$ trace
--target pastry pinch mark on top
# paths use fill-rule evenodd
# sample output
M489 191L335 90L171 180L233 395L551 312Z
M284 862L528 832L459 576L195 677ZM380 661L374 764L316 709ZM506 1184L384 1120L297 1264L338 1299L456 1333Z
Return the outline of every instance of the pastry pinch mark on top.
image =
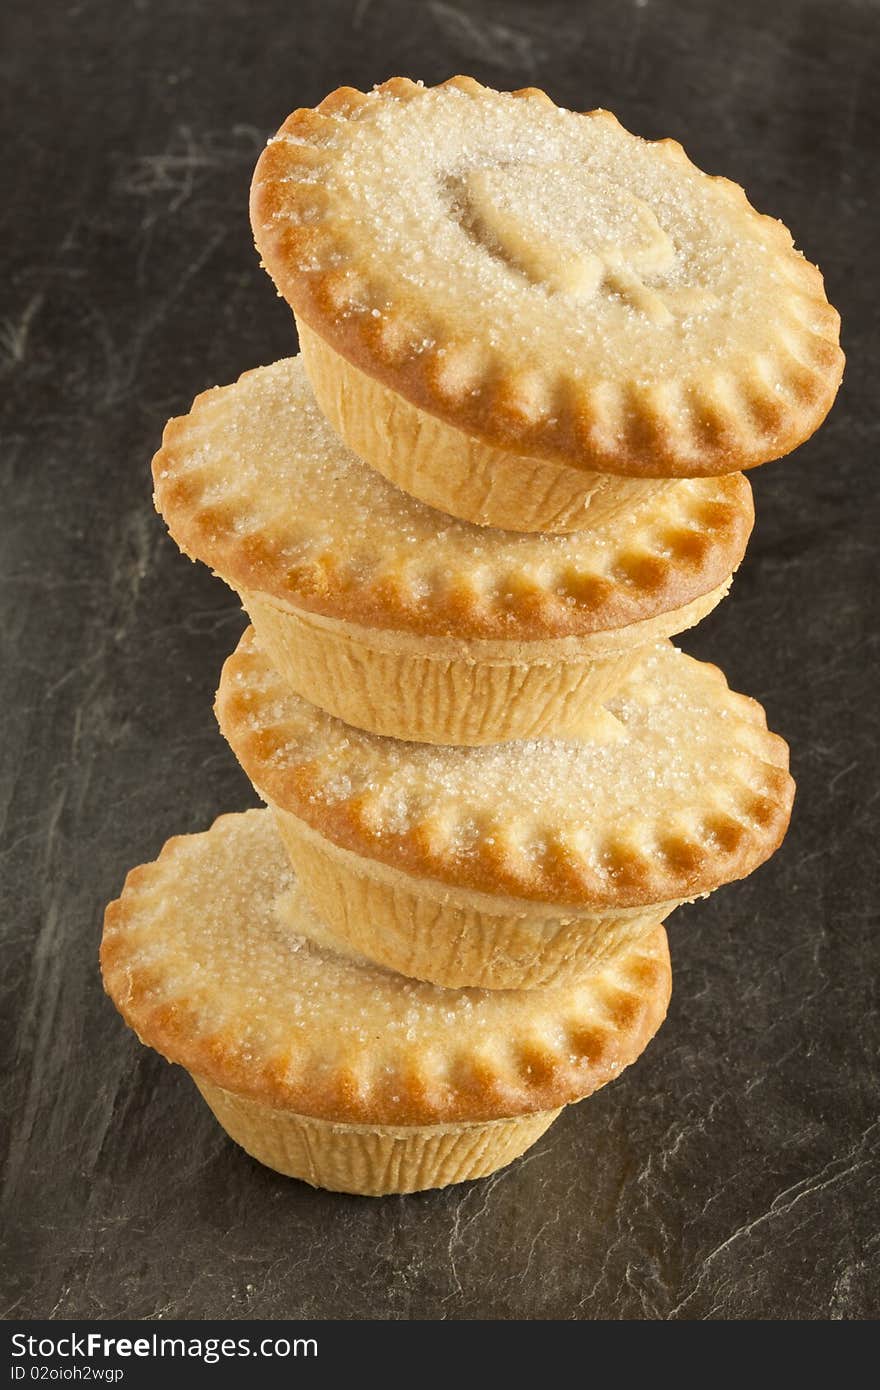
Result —
M668 272L676 267L676 246L647 202L614 181L596 174L586 165L561 162L543 163L525 161L471 169L453 182L466 227L477 242L525 274L531 282L586 303L603 290L614 293L661 327L673 323L676 313L691 313L714 302L718 298L703 286L669 284Z

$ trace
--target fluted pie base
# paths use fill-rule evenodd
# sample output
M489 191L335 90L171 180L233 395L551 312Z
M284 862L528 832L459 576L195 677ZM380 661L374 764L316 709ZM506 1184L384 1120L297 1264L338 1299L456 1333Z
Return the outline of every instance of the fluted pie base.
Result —
M537 1141L561 1111L557 1109L483 1123L413 1127L368 1126L330 1122L274 1108L227 1091L201 1077L192 1078L223 1129L248 1153L267 1167L320 1188L368 1196L420 1191L484 1177L511 1162Z

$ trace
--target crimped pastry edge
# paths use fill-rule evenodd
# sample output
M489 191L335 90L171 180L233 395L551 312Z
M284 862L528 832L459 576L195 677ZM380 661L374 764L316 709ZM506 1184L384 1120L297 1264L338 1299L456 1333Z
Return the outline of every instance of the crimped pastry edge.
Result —
M127 921L136 915L141 894L150 894L179 854L197 837L184 835L168 839L156 860L129 871L121 894L105 911L100 957L105 990L138 1038L173 1063L231 1093L304 1116L343 1123L402 1126L499 1120L554 1109L595 1092L637 1059L662 1023L671 993L671 971L666 934L662 927L618 956L609 967L590 978L590 1017L575 1018L569 990L560 990L560 1038L524 1036L504 1075L486 1056L476 1056L460 1066L455 1081L442 1084L410 1063L405 1074L375 1068L369 1079L341 1067L330 1075L318 1057L311 1070L292 1075L289 1066L258 1065L238 1039L198 1034L203 1021L188 1016L184 1003L158 998L152 973L132 971L125 945ZM221 816L204 835L247 817L272 817L269 809Z
M647 649L696 625L729 594L734 575L729 575L719 584L685 605L624 626L569 636L516 640L465 638L456 636L413 633L406 630L365 626L359 622L319 614L268 594L253 591L258 600L283 615L288 615L331 638L343 638L389 655L444 663L458 661L499 667L578 664L643 648ZM243 590L238 592L245 612L253 595ZM236 587L231 581L220 575L231 589Z
M740 186L720 176L712 181L725 196L752 215L784 264L795 294L808 303L815 327L803 327L800 354L779 350L775 375L783 392L769 392L760 359L741 371L734 385L743 403L739 412L729 410L729 391L702 380L688 388L685 412L652 389L615 387L613 407L606 382L599 394L545 371L522 383L518 363L485 359L476 365L473 341L440 334L436 320L410 303L401 312L401 333L413 342L432 340L432 352L401 352L400 334L385 334L371 311L379 303L386 318L395 308L388 283L365 284L343 238L335 234L313 170L325 156L327 138L360 118L371 100L413 102L434 89L397 76L379 85L369 94L344 86L329 94L316 108L300 108L287 117L258 160L251 187L250 212L257 250L277 289L303 321L357 368L373 376L423 410L493 446L587 470L636 477L710 476L746 470L791 452L820 426L835 399L846 361L839 344L840 315L827 301L821 271L797 252L784 224L751 208ZM437 87L454 87L475 101L491 90L467 76L455 76ZM677 140L650 141L666 159L696 169ZM556 107L544 91L527 87L509 95ZM469 363L466 371L444 371L437 349L448 359ZM620 126L612 112L599 109L581 114ZM554 400L553 413L535 411L536 400ZM296 262L308 261L307 274Z

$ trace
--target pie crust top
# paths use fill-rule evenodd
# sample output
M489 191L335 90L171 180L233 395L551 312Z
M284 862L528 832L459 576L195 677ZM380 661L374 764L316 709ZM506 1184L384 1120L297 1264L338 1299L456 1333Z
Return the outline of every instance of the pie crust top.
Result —
M517 641L581 635L620 627L685 606L724 582L741 561L754 519L751 490L743 475L669 482L626 512L568 535L527 534L489 529L447 516L399 490L349 450L320 414L299 357L246 373L236 384L208 391L197 398L189 415L170 421L153 464L156 503L178 545L240 589L254 590L302 609L368 626L428 634Z
M300 317L346 358L417 406L489 444L599 472L646 476L694 476L733 472L785 454L816 430L834 399L843 368L838 316L826 300L821 273L797 251L784 224L754 211L739 186L696 169L675 140L649 142L627 132L609 111L572 113L535 89L501 94L463 77L431 89L398 77L365 94L346 87L288 118L257 162L250 209L257 247L276 286Z
M615 718L603 722L592 737L526 740L479 747L449 747L400 741L355 729L292 693L273 669L249 628L223 669L216 707L221 729L259 794L344 848L421 877L484 892L587 909L644 905L687 899L751 872L776 849L787 827L794 792L785 741L768 731L761 705L730 690L719 669L686 656L668 643L659 643L606 708Z
M447 990L408 978L339 951L302 899L269 810L222 816L207 833L172 838L154 863L134 869L106 916L101 962L107 991L138 1036L168 1059L230 1091L306 1115L345 1122L414 1125L487 1120L561 1106L595 1091L637 1058L665 1016L671 982L666 936L661 926L578 985L537 991Z

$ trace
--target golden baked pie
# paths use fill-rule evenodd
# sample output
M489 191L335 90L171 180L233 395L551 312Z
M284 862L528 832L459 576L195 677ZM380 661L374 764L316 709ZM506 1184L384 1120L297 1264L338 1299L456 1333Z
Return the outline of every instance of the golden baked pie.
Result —
M753 518L751 491L743 475L655 484L627 511L608 506L589 530L562 537L493 531L451 518L405 494L355 456L332 431L316 406L300 360L294 358L248 373L232 386L205 392L187 416L170 422L153 464L156 503L181 549L208 564L238 591L269 654L293 689L345 721L377 733L430 742L476 744L581 728L598 703L609 697L653 644L699 621L724 595L745 548Z
M535 739L477 748L451 748L393 741L352 728L290 692L249 630L223 669L216 707L221 729L259 794L271 805L305 893L334 934L368 957L403 973L447 986L516 987L558 985L581 977L622 945L650 932L676 905L750 873L775 850L787 828L794 791L785 741L768 731L761 705L729 689L720 671L661 643L608 704L606 722L590 736Z
M207 833L170 839L156 862L132 870L120 898L107 908L101 956L106 989L138 1038L190 1072L207 1102L231 1137L262 1163L314 1185L368 1194L419 1190L482 1176L516 1158L544 1132L563 1106L596 1091L638 1057L663 1020L671 988L666 935L659 927L582 983L544 992L451 991L404 978L341 949L305 904L268 811L222 816Z
M398 77L367 94L343 87L315 108L294 111L260 157L252 185L251 212L257 246L270 275L295 312L318 404L355 450L392 480L435 506L477 522L526 530L568 530L588 524L590 501L597 473L637 478L729 474L785 454L815 431L832 403L843 371L838 315L826 300L821 273L796 250L784 224L754 211L739 186L697 170L674 140L650 142L631 135L607 110L580 114L560 109L541 91L498 93L462 77L430 89Z

